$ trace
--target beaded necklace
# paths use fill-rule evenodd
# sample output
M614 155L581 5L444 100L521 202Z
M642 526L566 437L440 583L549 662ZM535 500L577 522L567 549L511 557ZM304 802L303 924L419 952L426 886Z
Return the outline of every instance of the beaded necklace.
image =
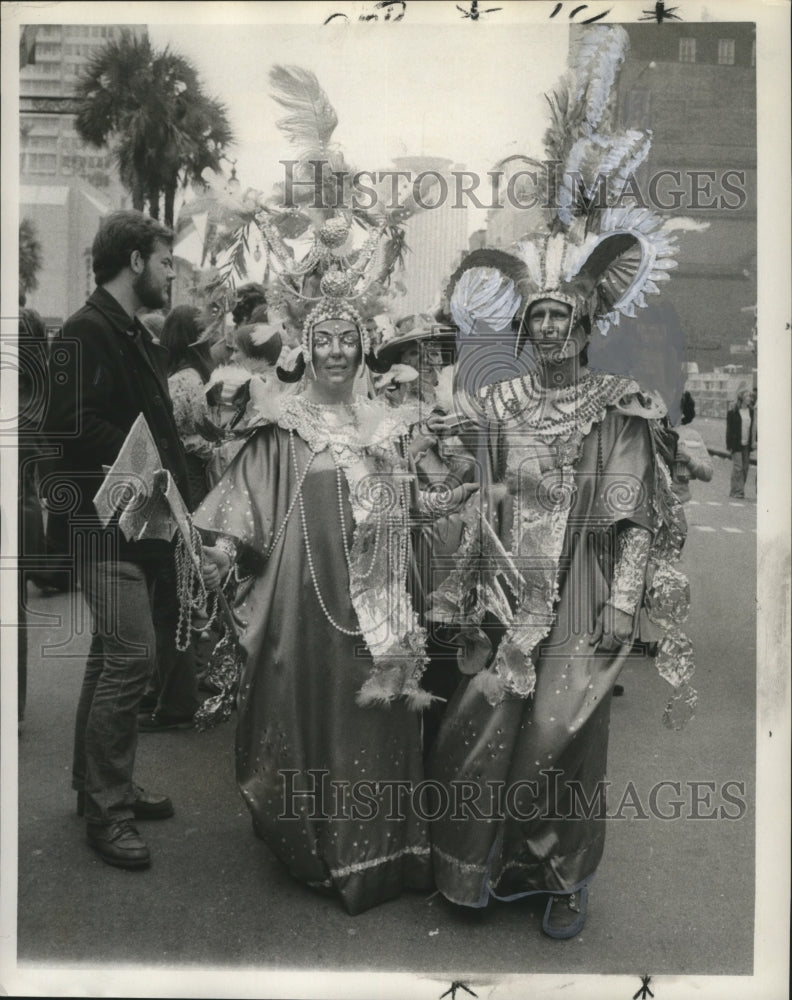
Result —
M541 385L534 373L528 373L517 378L492 385L482 391L482 399L496 420L515 430L520 429L540 439L555 451L557 465L573 464L577 457L581 443L595 422L601 421L609 405L614 405L624 396L637 390L637 384L627 377L584 372L579 380L567 387L548 388Z
M330 625L343 634L353 637L363 636L363 631L348 629L338 623L329 610L320 588L310 541L302 487L308 470L316 453L313 453L301 477L299 471L293 438L295 430L289 429L290 447L293 466L298 480L298 487L295 498L299 505L300 517L309 571L316 596L323 614ZM349 572L353 571L351 552L346 534L343 489L343 472L331 446L330 451L336 470L336 488L338 503L339 520L344 554ZM378 518L375 530L374 547L371 561L367 570L358 574L362 580L371 577L379 552L382 521ZM303 399L303 403L312 408L319 406ZM350 439L340 444L345 448L350 448ZM293 500L284 525L294 505ZM354 420L350 422L347 426L354 426Z
M353 570L350 549L345 528L345 518L343 496L343 472L333 456L336 469L336 486L342 542L348 569L352 574ZM369 579L373 571L379 550L382 526L382 518L377 518L375 529L374 543L371 562L367 571L358 573L360 579Z
M175 644L177 651L184 652L189 647L192 615L194 611L205 609L209 612L208 618L202 625L200 631L208 631L212 626L217 616L220 602L216 591L207 591L201 575L196 568L196 561L200 565L202 561L202 545L200 534L190 521L191 546L196 558L195 562L187 551L186 541L180 535L175 550L175 563L179 609L176 630Z
M291 459L298 485L288 510L269 548L268 556L281 537L294 508L298 505L309 571L318 602L327 621L342 634L353 636L366 635L365 630L350 630L339 624L330 611L320 587L310 538L303 494L305 478L315 455L327 448L335 465L337 504L344 556L350 575L350 581L355 586L371 578L380 561L384 531L389 525L393 530L387 532L389 538L395 534L398 541L391 565L397 580L406 583L409 539L405 524L405 512L409 510L409 484L405 479L400 482L389 506L392 514L377 512L374 528L374 540L370 560L365 568L358 566L347 538L344 502L344 470L359 458L361 446L359 422L364 412L357 401L339 405L315 403L301 396L294 398L282 415L280 423L289 432ZM294 433L299 433L312 452L308 463L300 474L294 442ZM362 502L355 492L347 474L350 502L354 511ZM399 428L395 422L390 429L396 434ZM371 440L369 447L382 447ZM346 420L340 419L345 413L350 417ZM367 425L366 429L369 434L373 428Z
M298 481L295 494L291 501L286 513L266 553L266 559L269 559L284 531L302 491L305 480L316 455L313 451L301 475L298 475ZM289 429L289 449L292 456L294 465L296 470L296 455L294 447L294 431Z

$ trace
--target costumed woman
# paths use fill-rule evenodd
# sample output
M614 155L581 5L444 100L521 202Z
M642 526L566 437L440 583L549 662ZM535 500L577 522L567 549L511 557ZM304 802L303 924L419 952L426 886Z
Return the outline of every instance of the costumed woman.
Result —
M259 835L296 878L312 886L335 890L352 914L398 895L405 888L427 889L431 880L427 824L404 803L392 810L388 791L376 791L376 781L418 783L422 780L419 710L429 700L418 684L425 663L424 638L406 591L409 532L409 484L397 444L408 428L402 412L354 395L354 383L369 348L361 319L343 301L323 300L306 321L303 350L294 375L304 378L304 392L282 398L278 414L255 433L195 516L197 527L222 534L219 544L229 550L222 572L234 558L241 574L250 573L249 589L235 611L245 623L242 639L247 658L240 686L237 746L237 779ZM355 782L367 801L350 800Z
M666 407L629 378L588 371L586 347L592 333L643 304L643 296L665 272L675 245L658 217L628 207L591 214L569 202L567 219L549 219L546 232L518 245L513 253L484 250L471 254L452 278L451 308L460 332L461 353L469 340L487 384L474 386L477 364L467 361L469 402L481 421L487 471L480 533L494 532L503 547L500 572L490 572L480 558L481 542L472 529L458 550L456 567L433 596L434 618L460 627L461 669L467 673L446 713L426 773L445 789L448 808L433 825L433 864L437 887L451 902L474 907L485 907L491 898L508 901L538 892L549 895L542 927L551 938L572 938L585 921L589 884L601 859L605 838L604 799L611 692L633 643L640 606L663 631L655 663L677 690L666 719L673 726L693 709L691 645L679 628L687 609L687 585L675 564L686 532L680 505L671 491L661 419ZM622 29L603 29L581 50L610 52L624 42ZM592 141L588 152L623 166L641 137L637 132L624 148L625 160L613 156L614 143ZM494 345L512 344L511 371L487 369ZM601 161L587 163L596 176Z
M432 887L427 822L405 794L423 780L420 712L433 698L419 684L426 662L425 637L408 592L411 515L421 515L422 495L415 487L408 460L410 427L418 421L413 406L396 408L368 398L365 366L380 372L361 313L370 318L382 312L380 299L404 247L403 212L316 211L302 189L305 205L284 210L282 201L248 193L239 201L218 189L214 213L237 227L224 247L232 262L252 235L265 256L268 301L303 334L293 370L278 375L299 385L297 393L250 395L250 408L260 410L260 427L248 412L244 425L249 439L194 517L198 529L219 533L228 557L215 556L219 570L241 577L234 610L244 624L240 639L246 658L239 683L236 755L237 779L258 834L298 881L337 894L352 915L410 889ZM299 171L309 174L318 155L323 160L328 196L340 177L354 175L331 138L338 118L313 74L298 67L273 67L270 74L275 99L290 113L279 124L294 146ZM311 233L314 241L301 257L288 241ZM465 493L446 495L436 513L446 513Z

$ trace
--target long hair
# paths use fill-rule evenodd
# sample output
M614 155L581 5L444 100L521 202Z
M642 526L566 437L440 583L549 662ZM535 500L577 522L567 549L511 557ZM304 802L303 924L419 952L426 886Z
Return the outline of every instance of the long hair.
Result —
M202 332L200 319L201 313L197 307L189 305L182 305L174 308L166 317L160 338L160 344L168 351L168 372L169 376L184 368L191 367L196 369L204 382L210 377L211 367L209 360L196 344Z

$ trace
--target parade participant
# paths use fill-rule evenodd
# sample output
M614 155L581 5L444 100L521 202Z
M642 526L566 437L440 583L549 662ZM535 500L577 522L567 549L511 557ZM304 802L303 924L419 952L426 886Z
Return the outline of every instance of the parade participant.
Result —
M352 914L398 895L405 888L427 888L431 884L427 824L409 808L389 818L388 792L375 789L377 779L416 785L422 778L419 710L430 700L419 684L425 661L424 636L407 594L410 490L398 444L409 428L405 413L355 395L354 383L366 359L373 362L361 319L347 303L324 299L305 321L303 346L294 371L282 377L300 381L304 391L283 397L278 417L257 430L195 516L198 528L223 533L217 548L230 554L215 559L224 574L233 558L241 575L251 574L235 612L246 622L241 641L248 657L240 685L236 750L237 780L258 834L297 879L314 887L335 891ZM359 819L331 794L335 787L345 794L360 780L369 783L371 817Z
M416 474L418 487L429 492L456 489L464 484L466 493L475 492L477 475L474 457L457 436L446 432L446 418L454 416L451 382L455 327L441 327L428 313L405 316L394 325L392 335L384 337L377 349L377 358L380 364L394 366L381 379L386 380L396 371L393 381L386 381L382 393L392 406L417 402L418 421L411 428L408 455ZM446 705L459 681L456 647L447 642L443 627L426 623L427 596L441 581L442 567L447 566L461 539L462 526L461 513L454 511L441 516L434 516L414 526L412 533L412 552L411 595L422 622L428 625L427 646L429 661L421 685L435 697L423 715L423 738L425 755L431 749ZM398 371L403 367L418 374L417 378L399 381ZM445 377L440 391L440 373Z
M399 394L402 399L408 396L420 399L425 407L431 408L434 403L439 369L448 364L449 349L453 351L454 329L446 330L444 334L439 333L439 326L429 314L415 314L402 317L395 323L393 335L384 339L377 349L377 358L386 365L400 364L412 367L418 374L418 380L404 383Z
M165 307L174 275L171 230L136 211L119 211L103 220L92 247L93 269L98 288L64 326L63 346L76 342L76 378L68 381L51 374L46 428L49 436L63 447L58 473L50 477L50 498L67 488L74 497L72 543L80 548L74 560L82 566L82 590L91 613L93 635L77 711L73 767L78 815L85 815L88 842L108 864L129 868L146 867L151 855L133 820L164 819L174 814L169 797L144 792L134 780L138 708L154 663L155 639L150 600L152 584L163 564L173 557L172 546L160 540L127 541L115 521L103 529L92 501L104 478L103 466L112 466L137 416L143 413L156 443L161 461L184 496L189 497L184 459L168 393L166 355L135 316L139 310ZM208 568L205 578L210 587L219 581L215 567Z
M632 314L668 267L675 248L662 220L641 209L597 209L585 197L562 199L545 229L510 252L475 250L452 277L451 307L463 347L467 339L480 354L480 386L470 385L470 408L478 411L487 446L481 529L496 531L506 553L499 573L480 561L476 533L465 536L456 556L456 566L432 598L434 616L460 627L464 677L445 715L426 772L445 789L449 807L433 824L433 865L437 887L450 901L475 908L540 892L549 895L542 928L551 938L572 938L584 925L589 886L603 853L605 774L612 689L631 647L641 604L665 631L654 663L677 690L665 717L670 725L683 723L693 707L691 645L678 627L686 612L686 582L675 565L686 528L661 453L667 450L660 422L666 408L629 378L588 371L587 346L594 328L604 332L621 313ZM598 87L585 88L591 67L581 66L568 91L585 94L583 107L568 106L582 134L560 114L553 137L573 157L603 159L620 170L644 138L637 133L610 142L594 131L607 103L607 67L615 73L627 41L624 30L607 28L590 35L577 58L594 59ZM494 344L512 343L511 368L497 373L489 362ZM459 788L468 789L468 810L459 800Z
M282 203L260 197L230 214L237 228L223 241L228 254L245 244L245 220L258 228L268 276L267 299L302 337L289 378L299 391L280 397L278 411L263 414L262 428L246 422L252 435L196 515L197 528L226 535L236 574L242 577L235 610L245 624L240 641L247 657L238 689L237 779L259 835L299 881L338 894L350 914L397 896L405 888L431 886L430 856L426 818L399 794L423 779L420 712L432 699L419 683L426 662L425 637L407 590L411 512L422 503L407 460L409 430L418 417L411 407L394 408L368 396L368 369L382 371L370 348L366 321L381 314L387 282L404 249L404 213L388 210L379 216L305 207L284 213ZM322 150L334 166L325 179L335 184L347 168L338 146L330 140L339 119L314 75L300 67L275 67L270 72L275 98L289 113L279 124L293 146L300 171ZM287 241L310 233L314 242L298 260ZM464 496L450 490L442 509L447 511ZM214 554L223 573L230 562ZM367 803L348 801L362 791Z

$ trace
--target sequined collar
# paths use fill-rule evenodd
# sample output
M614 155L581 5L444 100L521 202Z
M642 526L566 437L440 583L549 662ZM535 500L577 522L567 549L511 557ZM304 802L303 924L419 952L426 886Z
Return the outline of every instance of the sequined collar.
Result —
M485 414L490 420L505 424L510 428L520 428L546 439L566 439L574 435L587 434L593 424L602 419L608 407L640 392L639 384L629 377L600 373L587 373L573 385L556 389L544 387L533 372L520 377L486 386L479 394Z

